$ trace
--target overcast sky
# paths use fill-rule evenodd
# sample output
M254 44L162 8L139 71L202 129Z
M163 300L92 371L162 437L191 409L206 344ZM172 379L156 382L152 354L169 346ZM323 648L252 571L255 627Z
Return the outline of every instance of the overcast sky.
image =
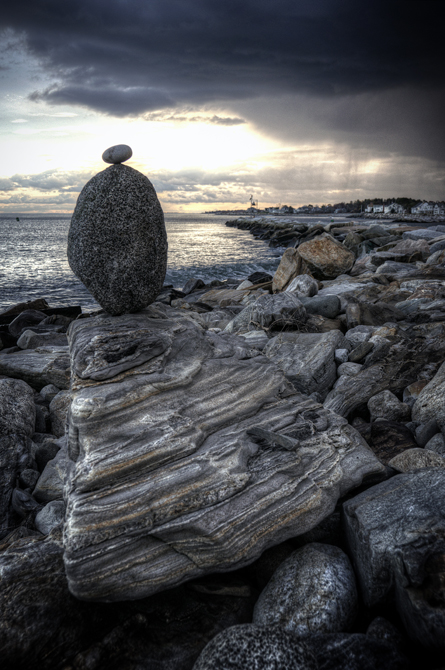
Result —
M151 178L165 211L199 211L246 206L252 193L262 206L277 204L319 204L361 198L402 196L438 200L445 198L443 21L438 0L254 0L15 0L2 7L0 51L2 166L0 173L0 212L72 212L79 190L92 175L106 167L99 157L108 146L124 142L133 148L133 157L128 163Z

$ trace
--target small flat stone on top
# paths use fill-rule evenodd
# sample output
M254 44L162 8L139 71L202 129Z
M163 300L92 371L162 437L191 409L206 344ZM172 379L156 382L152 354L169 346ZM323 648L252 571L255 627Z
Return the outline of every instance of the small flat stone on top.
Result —
M117 164L122 163L131 158L133 153L131 148L127 145L123 144L119 144L108 148L102 155L103 161L110 164Z

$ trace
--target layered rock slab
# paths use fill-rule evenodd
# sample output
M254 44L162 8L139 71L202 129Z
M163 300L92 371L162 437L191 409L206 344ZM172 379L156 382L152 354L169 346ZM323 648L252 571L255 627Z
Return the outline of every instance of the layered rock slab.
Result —
M195 321L176 310L155 305L138 314L115 317L103 316L74 322L70 329L73 398L69 419L69 454L73 462L67 484L67 509L64 559L71 592L80 599L109 601L140 598L209 572L233 570L253 562L265 549L312 528L333 511L337 498L369 476L384 470L358 433L342 418L294 390L278 367L255 349L251 349L244 338L205 332Z

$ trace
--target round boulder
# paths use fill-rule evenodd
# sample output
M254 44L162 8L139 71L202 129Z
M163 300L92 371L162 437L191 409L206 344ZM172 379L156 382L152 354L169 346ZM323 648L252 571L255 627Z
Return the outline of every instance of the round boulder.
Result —
M104 310L113 315L136 312L153 302L163 286L167 260L167 240L163 213L154 188L146 176L126 165L115 164L94 176L85 186L79 196L72 218L68 238L68 261L74 273L84 284Z
M318 543L312 543L296 551L281 564L266 587L262 592L255 606L253 617L253 624L269 626L278 626L285 631L302 637L315 633L331 633L347 630L353 623L357 610L357 594L354 574L349 559L343 551L335 546Z

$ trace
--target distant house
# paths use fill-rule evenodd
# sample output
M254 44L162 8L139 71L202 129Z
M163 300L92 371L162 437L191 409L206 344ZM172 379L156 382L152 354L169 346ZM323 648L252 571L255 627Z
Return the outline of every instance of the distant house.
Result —
M428 202L424 201L419 203L415 206L411 208L411 213L414 214L433 214L435 203L433 202Z
M381 205L374 205L373 208L373 212L376 213L384 213L384 206L383 204Z
M366 213L372 213L373 211L373 205L368 205L365 210Z
M279 210L281 214L291 214L295 211L294 210L292 206L283 205L280 210Z
M384 213L396 213L400 214L405 212L405 210L403 206L394 202L384 206Z
M445 204L443 203L435 203L433 210L433 215L437 216L441 216L445 215Z

